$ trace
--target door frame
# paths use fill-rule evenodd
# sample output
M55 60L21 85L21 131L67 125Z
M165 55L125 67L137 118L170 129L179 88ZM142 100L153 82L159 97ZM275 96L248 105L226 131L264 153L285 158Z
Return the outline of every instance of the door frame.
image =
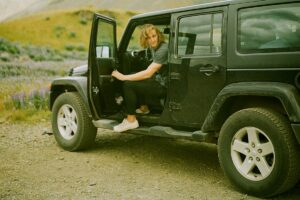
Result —
M92 114L94 119L100 119L101 116L108 114L106 110L109 110L109 108L105 108L105 90L104 92L101 84L104 80L109 79L113 80L109 72L101 72L106 70L99 70L101 67L101 63L110 63L112 69L116 68L117 58L117 52L116 29L116 21L113 19L103 15L98 14L94 14L91 31L89 51L88 60L88 82L87 86L88 94L88 99ZM99 23L104 23L112 26L112 37L113 35L111 47L109 50L108 58L106 53L102 54L98 54L99 57L97 58L97 45L98 34L100 34L99 30ZM99 62L103 60L105 62ZM104 79L102 80L98 80L102 78Z

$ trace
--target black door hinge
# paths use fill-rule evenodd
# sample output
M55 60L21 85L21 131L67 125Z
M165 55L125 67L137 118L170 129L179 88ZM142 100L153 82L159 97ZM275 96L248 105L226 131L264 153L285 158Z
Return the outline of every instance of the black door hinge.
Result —
M169 110L172 111L177 110L181 110L182 108L180 103L173 102L169 102Z
M170 79L175 80L180 80L181 78L181 77L180 73L175 72L171 72L170 75Z

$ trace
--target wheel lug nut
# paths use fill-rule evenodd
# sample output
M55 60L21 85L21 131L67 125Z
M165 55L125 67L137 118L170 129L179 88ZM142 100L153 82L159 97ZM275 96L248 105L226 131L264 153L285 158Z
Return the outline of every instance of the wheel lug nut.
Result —
M257 157L256 159L259 163L260 160L261 159Z
M253 142L251 145L254 149L255 145Z
M262 149L258 149L258 153L262 153Z
M250 149L248 148L246 148L246 152L249 153L250 153Z
M251 157L249 157L249 160L252 161L254 159Z

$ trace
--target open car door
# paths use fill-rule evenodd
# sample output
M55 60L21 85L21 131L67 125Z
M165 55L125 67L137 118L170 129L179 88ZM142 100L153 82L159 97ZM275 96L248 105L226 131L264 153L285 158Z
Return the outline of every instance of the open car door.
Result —
M88 68L88 88L89 102L90 106L94 119L100 119L101 116L105 116L113 114L117 112L119 108L115 101L117 87L116 86L117 82L111 75L112 71L116 68L117 58L116 30L116 22L112 19L95 13L93 20L91 34L89 51Z

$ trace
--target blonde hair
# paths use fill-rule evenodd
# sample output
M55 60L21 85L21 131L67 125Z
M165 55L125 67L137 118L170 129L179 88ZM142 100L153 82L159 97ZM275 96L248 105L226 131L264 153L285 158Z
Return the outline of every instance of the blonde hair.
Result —
M147 38L148 40L148 35L151 30L155 30L157 35L158 35L158 44L159 44L165 41L164 35L162 33L157 27L152 24L145 24L142 29L141 31L140 38L140 43L141 47L146 48L148 47L148 43Z

